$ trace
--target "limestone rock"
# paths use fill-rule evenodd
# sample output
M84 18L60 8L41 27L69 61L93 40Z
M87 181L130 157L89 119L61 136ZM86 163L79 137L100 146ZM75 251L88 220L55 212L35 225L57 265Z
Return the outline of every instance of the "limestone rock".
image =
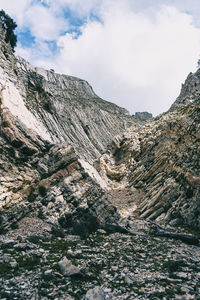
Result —
M72 145L80 156L91 162L102 154L114 136L122 132L134 122L128 112L114 104L105 101L97 96L90 85L84 80L71 76L57 74L53 72L33 67L23 59L15 56L4 41L0 38L0 67L1 115L4 135L13 146L22 149L25 153L30 155L42 150L49 144L53 144L65 142Z
M84 80L70 76L58 74L38 68L33 67L23 59L15 56L7 44L0 38L0 166L1 170L0 183L0 229L2 233L13 224L17 224L18 221L26 216L37 217L49 222L55 226L60 226L69 232L85 234L100 227L105 227L107 222L112 222L119 217L105 195L106 185L91 163L104 152L114 136L122 132L134 122L126 110L103 100L96 95L90 85Z
M129 186L129 198L133 198L128 207L137 205L137 209L132 213L140 215L140 217L152 220L163 221L172 224L184 224L200 227L199 208L199 201L200 197L199 190L200 183L199 170L199 160L200 154L199 149L199 122L200 118L199 101L197 98L192 104L190 103L183 105L174 110L162 115L140 127L132 127L124 134L118 138L119 143L100 159L97 167L111 188L118 188L119 194L115 193L112 203L118 202L114 199L120 196L120 191L126 190ZM109 175L119 170L118 179L110 176Z

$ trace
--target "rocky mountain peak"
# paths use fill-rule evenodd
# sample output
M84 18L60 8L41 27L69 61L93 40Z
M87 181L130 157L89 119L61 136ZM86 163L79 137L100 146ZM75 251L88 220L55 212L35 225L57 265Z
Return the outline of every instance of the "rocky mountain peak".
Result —
M171 111L178 108L179 107L184 105L186 106L190 104L194 104L198 102L200 98L200 69L199 69L194 73L191 72L188 76L185 82L182 86L180 94L176 100L172 105L170 109L170 111Z

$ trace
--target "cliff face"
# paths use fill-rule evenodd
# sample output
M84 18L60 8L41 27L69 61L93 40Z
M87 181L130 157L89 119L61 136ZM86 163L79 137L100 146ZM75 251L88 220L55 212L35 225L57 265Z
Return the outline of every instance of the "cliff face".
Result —
M66 142L73 145L77 153L82 157L91 162L102 154L115 135L121 132L132 124L133 120L126 110L99 98L94 92L91 87L86 81L70 76L56 74L56 73L33 67L23 59L15 57L12 53L7 44L1 41L0 46L0 71L1 95L1 108L4 112L4 118L9 119L12 124L21 135L24 135L22 128L29 133L29 141L34 144L32 151L36 151L35 147L39 148L43 147L43 143L49 142L51 144ZM9 139L13 139L11 127L7 121L6 133ZM41 145L36 144L39 137Z
M1 86L0 111L0 166L1 170L0 191L1 226L5 229L25 216L41 216L54 226L59 226L71 232L84 231L94 229L101 227L109 229L118 226L121 221L120 215L132 215L153 220L166 222L172 225L181 224L200 226L199 165L199 115L200 71L189 75L178 98L168 112L154 119L147 113L138 113L132 118L126 110L99 98L86 81L77 78L35 68L19 57L15 57L7 44L0 41L0 82Z
M101 99L96 95L91 87L86 81L70 76L60 75L53 72L33 67L23 59L15 56L8 44L0 40L0 87L1 91L0 106L0 128L1 164L0 191L1 229L9 227L12 223L17 221L29 214L36 216L43 215L45 219L55 225L66 218L71 220L61 222L64 227L77 231L79 227L86 233L90 222L94 225L93 229L98 228L99 224L111 223L109 218L118 220L119 216L113 207L109 208L109 204L105 195L105 184L91 164L96 159L103 153L115 135L122 132L133 123L132 118L125 109Z
M139 128L133 127L126 131L126 133L114 140L113 145L110 152L106 154L100 159L97 167L111 189L115 188L115 192L112 192L110 197L114 202L118 203L123 214L125 206L126 207L126 214L131 214L143 218L173 225L185 224L196 227L200 227L200 152L200 110L199 87L194 83L199 81L200 74L199 70L194 74L190 74L183 87L180 95L168 113L162 115L151 121ZM123 199L123 190L126 195L127 201ZM123 205L119 202L122 201Z

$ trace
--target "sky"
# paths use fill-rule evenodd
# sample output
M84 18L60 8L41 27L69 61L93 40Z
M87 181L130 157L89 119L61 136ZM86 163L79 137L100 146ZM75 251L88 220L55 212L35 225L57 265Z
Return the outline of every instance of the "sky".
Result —
M21 56L36 66L55 70L55 72L75 76L87 80L92 86L97 95L104 99L115 103L127 109L132 114L138 111L149 111L155 116L168 110L180 92L181 86L190 72L195 72L197 68L197 62L200 57L200 0L55 0L0 0L0 9L4 9L18 24L16 32L18 39L16 54Z

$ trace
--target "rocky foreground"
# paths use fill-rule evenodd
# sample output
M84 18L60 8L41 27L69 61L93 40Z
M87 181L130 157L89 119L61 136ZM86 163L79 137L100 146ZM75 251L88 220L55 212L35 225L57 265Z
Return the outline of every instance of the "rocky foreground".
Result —
M114 233L107 235L104 230L99 230L85 238L75 235L64 235L59 231L51 232L51 226L46 225L42 220L35 218L24 218L18 225L16 229L12 229L8 234L1 236L0 265L0 299L7 299L101 299L200 299L200 255L199 246L185 244L179 240L174 240L156 236L151 231L151 224L147 222L134 220L130 222L137 234L133 235L120 233Z
M0 299L131 299L200 299L200 253L199 249L200 203L199 151L200 147L200 70L188 76L180 95L168 112L153 119L149 113L138 113L134 116L130 116L127 111L98 97L87 82L77 78L35 68L21 58L14 56L11 47L1 38L0 43L0 275Z

